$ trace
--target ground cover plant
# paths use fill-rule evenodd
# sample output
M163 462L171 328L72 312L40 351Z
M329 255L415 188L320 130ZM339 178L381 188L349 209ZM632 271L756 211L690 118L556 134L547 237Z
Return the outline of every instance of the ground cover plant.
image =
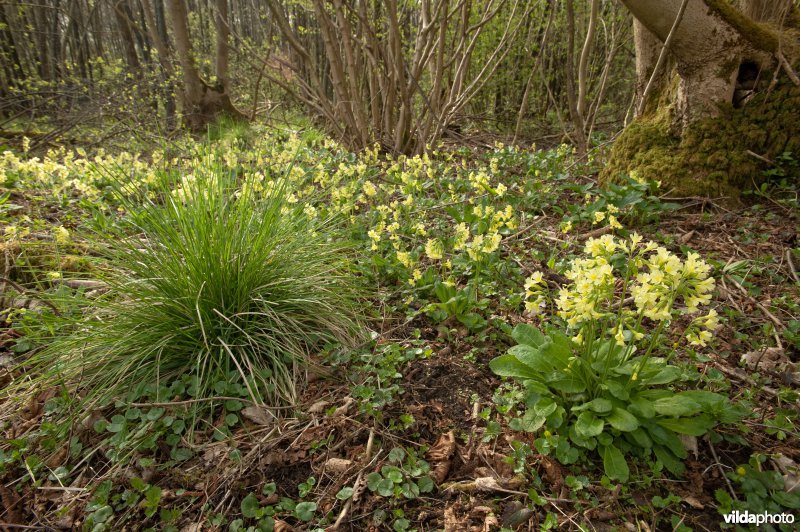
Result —
M567 146L542 149L497 145L481 149L440 145L419 156L389 156L376 147L353 154L315 130L235 127L210 139L183 138L138 154L61 148L46 152L4 151L0 177L3 266L0 341L3 383L0 510L6 523L93 530L127 527L169 530L414 529L476 530L625 527L714 530L729 511L797 512L796 360L798 347L797 196L785 173L740 210L695 199L664 201L656 184L632 176L608 189L596 185L599 151L581 159Z

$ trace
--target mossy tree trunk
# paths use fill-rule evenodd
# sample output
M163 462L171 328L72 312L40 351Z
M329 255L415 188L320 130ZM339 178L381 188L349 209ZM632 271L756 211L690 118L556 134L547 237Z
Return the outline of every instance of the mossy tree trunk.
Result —
M732 3L727 0L621 0L635 18L634 32L637 56L637 94L647 99L638 107L640 114L618 140L603 178L613 179L617 173L644 170L645 177L664 181L675 193L736 196L738 190L754 182L761 170L757 158L747 158L748 152L768 157L799 148L797 138L800 131L796 107L800 93L790 65L800 42L797 10L791 0L739 0ZM770 123L791 128L784 136L770 131ZM665 59L656 70L661 54ZM722 135L737 137L734 141Z

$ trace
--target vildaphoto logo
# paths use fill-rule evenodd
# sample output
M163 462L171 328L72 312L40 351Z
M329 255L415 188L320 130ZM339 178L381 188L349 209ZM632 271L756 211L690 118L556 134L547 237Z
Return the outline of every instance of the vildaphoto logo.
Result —
M767 524L793 524L795 521L795 516L790 513L781 513L771 514L766 512L760 513L752 513L746 510L742 511L736 510L722 516L726 524L754 524L758 525Z

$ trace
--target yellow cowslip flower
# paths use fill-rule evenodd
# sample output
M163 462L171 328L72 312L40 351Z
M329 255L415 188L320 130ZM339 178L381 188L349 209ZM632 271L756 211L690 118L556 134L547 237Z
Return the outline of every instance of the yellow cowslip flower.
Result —
M54 236L56 243L62 245L67 244L70 240L70 233L67 229L62 226L58 226L54 231Z
M562 222L561 229L562 233L568 233L572 230L573 226L572 221L567 221L563 223Z
M455 234L453 248L457 251L464 249L468 240L470 235L470 231L466 223L462 222L456 226L455 230Z
M716 329L719 325L718 313L713 309L711 309L706 316L702 317L702 323L704 327L708 330L712 330Z
M502 197L508 189L507 188L504 184L500 183L499 183L495 189L495 193L498 197Z
M620 229L623 227L622 226L614 215L609 215L608 219L609 221L609 226L613 229Z
M362 189L364 193L367 197L372 197L376 195L377 191L375 185L370 181L365 181L362 187Z
M368 235L371 241L371 251L378 251L378 244L381 238L380 233L373 229L368 231Z
M593 224L596 224L604 220L606 215L603 211L596 211L594 215L594 219Z
M535 300L530 300L525 302L525 312L531 315L537 315L541 312L541 308L544 298L540 297Z
M317 217L317 209L313 206L307 203L304 207L304 212L307 217L313 219Z
M422 222L418 222L414 227L416 234L420 235L421 236L427 236L427 231L424 223Z
M615 337L616 344L619 346L624 346L625 344L625 339L622 326L618 326L617 331L614 337Z
M542 271L534 271L526 280L524 286L525 290L528 291L532 290L532 288L536 286L540 286L544 284Z
M686 337L690 345L700 346L701 347L706 346L708 341L714 336L709 331L705 330L700 330L698 331L692 331L688 333Z
M612 255L618 247L618 244L613 235L604 235L599 238L589 238L584 247L584 253L585 253L594 257L606 257Z
M484 240L484 235L475 235L472 240L467 246L467 251L469 256L472 260L477 261L481 259L481 252L483 248Z
M53 271L51 271L47 273L47 279L52 281L59 280L63 277L62 276L61 272Z
M408 252L396 251L396 258L401 264L407 268L412 268L413 262Z
M421 271L418 269L414 269L413 273L412 274L412 278L409 279L409 283L411 286L415 286L417 282L421 279L422 275Z
M443 258L444 248L441 242L437 239L428 239L425 246L425 252L428 257L433 260L438 260Z
M609 214L616 214L619 212L619 208L617 207L613 204L609 204L606 206L606 210L607 210Z
M482 251L485 253L491 253L497 250L502 240L502 236L498 233L492 233L489 237L484 240Z

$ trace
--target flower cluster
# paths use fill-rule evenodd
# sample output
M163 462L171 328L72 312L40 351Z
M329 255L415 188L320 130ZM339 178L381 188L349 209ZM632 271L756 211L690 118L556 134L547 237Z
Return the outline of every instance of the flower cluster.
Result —
M619 345L624 345L628 338L638 339L643 336L644 320L667 325L680 314L696 315L701 307L709 303L715 284L710 274L711 267L695 253L689 253L684 261L663 247L653 242L642 243L642 238L636 232L628 239L619 239L611 235L588 239L583 250L589 257L575 259L565 275L572 283L560 289L557 300L558 314L570 328L578 332L578 341L582 340L583 327L604 324ZM707 315L695 319L687 330L687 339L690 344L703 346L712 338L712 332L718 325L717 313L712 309ZM624 257L624 267L614 267L616 256ZM633 305L627 304L625 300L629 294ZM526 293L531 291L526 283Z

